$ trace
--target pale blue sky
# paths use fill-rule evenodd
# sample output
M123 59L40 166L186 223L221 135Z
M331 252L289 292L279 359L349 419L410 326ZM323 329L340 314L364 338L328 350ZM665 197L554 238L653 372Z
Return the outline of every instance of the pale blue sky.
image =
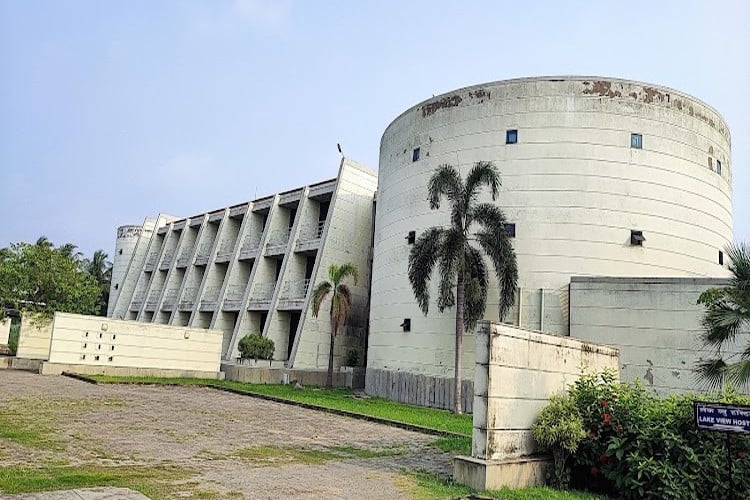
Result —
M408 1L174 0L85 1L0 0L0 247L16 241L33 241L42 233L56 243L74 242L88 255L99 247L112 254L116 227L162 212L187 216L335 176L338 164L337 141L343 144L347 156L377 169L380 136L390 121L407 108L432 95L471 84L523 76L570 74L615 76L665 85L690 93L715 107L729 123L733 141L735 237L750 241L750 4L747 0L594 2L588 1L494 1L480 2Z

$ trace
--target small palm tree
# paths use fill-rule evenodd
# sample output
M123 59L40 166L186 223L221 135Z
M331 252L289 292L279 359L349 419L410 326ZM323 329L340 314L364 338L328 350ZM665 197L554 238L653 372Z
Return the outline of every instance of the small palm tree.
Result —
M341 281L350 276L356 286L358 278L358 270L353 264L347 263L339 266L332 264L328 270L329 281L323 281L317 284L313 292L312 299L313 316L317 317L320 311L321 305L328 295L332 292L330 312L331 334L326 387L333 387L333 362L335 337L338 331L349 320L352 304L352 296L349 287Z
M481 161L473 166L464 182L458 172L453 166L445 164L438 167L428 183L428 198L431 209L438 209L444 195L451 206L450 227L430 227L417 239L409 255L408 273L411 286L420 308L425 315L428 311L430 295L429 286L434 268L438 266L440 274L437 303L438 308L441 312L450 307L456 306L455 345L455 389L454 411L462 414L461 389L461 364L463 329L474 329L477 321L484 316L488 281L487 271L480 249L488 256L494 268L500 286L499 305L499 315L501 320L513 304L517 285L517 267L515 254L505 229L506 220L501 210L493 203L476 203L482 185L489 186L492 201L496 200L501 183L499 172L492 162ZM483 228L472 234L471 230L474 222ZM475 241L479 248L472 246L470 241Z
M84 260L84 266L86 270L96 281L100 289L100 309L99 314L105 317L107 310L111 281L111 277L112 263L108 261L108 254L102 250L96 250L93 255L91 260L87 259Z
M735 343L739 333L750 330L750 244L746 243L728 246L726 252L730 262L729 269L732 275L728 286L721 288L710 288L701 295L697 302L704 305L706 310L703 319L703 329L699 337L706 348L714 349L716 357L699 362L696 367L698 377L703 380L710 389L719 389L727 382L738 387L750 385L750 342L740 355L739 361L729 362L721 357L721 349Z

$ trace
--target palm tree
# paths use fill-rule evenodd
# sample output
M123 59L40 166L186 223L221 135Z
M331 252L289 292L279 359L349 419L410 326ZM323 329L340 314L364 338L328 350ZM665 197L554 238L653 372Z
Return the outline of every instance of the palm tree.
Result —
M107 260L108 256L107 253L100 249L95 251L91 260L85 259L84 264L86 270L96 281L100 289L100 309L99 314L105 317L109 298L112 263Z
M714 349L716 357L698 362L696 369L699 378L703 380L710 389L719 389L727 382L738 387L750 385L750 342L740 355L739 361L731 362L722 358L721 349L737 342L737 334L750 329L750 243L740 243L726 248L726 253L730 261L729 268L731 275L729 286L708 289L698 298L698 303L703 304L706 310L702 321L703 327L700 338L706 348Z
M488 256L494 268L500 286L499 305L499 315L501 320L513 304L517 285L517 267L515 254L505 228L506 220L500 208L492 203L477 203L480 189L484 184L489 187L492 200L496 200L501 183L499 172L492 162L480 161L473 166L464 182L455 167L446 164L439 166L429 181L428 198L431 209L439 209L442 197L446 196L451 208L450 227L430 227L417 239L409 255L408 274L415 297L422 312L427 315L430 296L429 286L434 268L438 265L440 276L437 303L440 313L450 307L456 306L455 343L455 392L454 413L462 413L461 390L461 369L462 341L464 329L472 330L485 314L488 274L480 249ZM483 228L472 234L471 230L474 222ZM479 248L471 245L474 240Z
M35 243L35 245L42 247L52 248L54 247L53 243L45 236L43 235L39 237Z
M332 292L330 312L331 334L326 387L333 387L333 362L335 337L340 327L346 324L350 315L352 304L352 296L349 287L341 281L350 276L356 286L358 278L358 270L353 264L347 263L339 266L332 264L328 270L329 281L323 281L317 284L313 292L312 298L313 316L317 317L320 311L321 305L328 295Z

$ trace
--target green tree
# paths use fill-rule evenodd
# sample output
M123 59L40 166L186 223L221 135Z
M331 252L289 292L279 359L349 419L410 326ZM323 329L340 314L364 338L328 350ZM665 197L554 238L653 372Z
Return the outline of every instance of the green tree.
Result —
M100 290L100 309L98 314L101 316L106 316L107 306L109 299L111 280L112 263L108 261L108 254L102 250L96 250L91 259L84 259L84 265L85 269L96 281Z
M699 378L712 389L717 389L728 383L738 387L750 385L750 341L737 361L722 358L722 349L735 344L739 333L750 331L750 243L740 243L735 245L731 245L726 249L731 275L729 286L719 288L711 288L702 293L697 302L706 306L702 322L703 326L700 338L705 347L712 351L713 357L699 362L696 367Z
M329 280L318 283L313 291L312 300L313 316L317 318L322 304L328 295L332 293L330 311L331 333L326 387L333 387L333 369L334 347L335 338L339 329L347 323L351 312L352 304L352 296L349 288L343 281L349 276L356 286L358 279L358 271L355 265L347 263L339 266L332 264L328 270Z
M426 230L416 241L409 255L408 274L415 297L422 312L426 315L429 307L431 278L436 265L440 275L437 303L438 309L442 312L447 308L456 306L455 345L455 392L454 413L462 413L461 392L461 360L464 329L471 330L485 314L488 274L480 249L488 256L494 268L500 286L499 303L499 315L501 320L513 304L517 283L517 267L515 254L505 229L506 219L499 207L492 203L477 202L482 185L489 187L492 200L496 201L501 183L499 172L492 162L480 161L473 166L464 182L455 167L446 164L439 166L429 181L428 198L431 209L439 209L442 197L446 197L451 207L450 223L449 227L433 227ZM472 227L475 223L482 228L472 234ZM479 248L472 245L473 240Z
M68 247L56 248L43 236L36 244L18 243L14 244L0 252L0 309L7 308L34 311L50 316L56 311L86 314L96 314L100 309L100 289L94 278L86 272L77 256L68 251Z

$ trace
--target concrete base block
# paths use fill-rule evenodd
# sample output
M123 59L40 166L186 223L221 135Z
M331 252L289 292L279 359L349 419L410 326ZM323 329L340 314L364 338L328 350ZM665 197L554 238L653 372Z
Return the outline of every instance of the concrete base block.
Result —
M287 382L296 381L303 385L324 386L327 379L327 371L285 368L242 366L223 362L221 369L227 380L256 384L278 384ZM364 386L364 368L342 369L338 372L334 371L333 376L333 387L344 387L358 389Z
M486 460L463 456L454 457L454 481L468 486L478 491L498 489L502 487L523 487L544 485L546 468L550 465L551 460L543 457L532 457L502 460Z
M38 372L43 361L38 359L33 359L4 356L0 356L0 369L11 369Z
M224 372L210 372L204 371L129 367L105 366L73 364L42 362L38 372L43 375L60 375L64 372L74 373L84 375L101 375L135 377L160 377L201 378L224 380Z

